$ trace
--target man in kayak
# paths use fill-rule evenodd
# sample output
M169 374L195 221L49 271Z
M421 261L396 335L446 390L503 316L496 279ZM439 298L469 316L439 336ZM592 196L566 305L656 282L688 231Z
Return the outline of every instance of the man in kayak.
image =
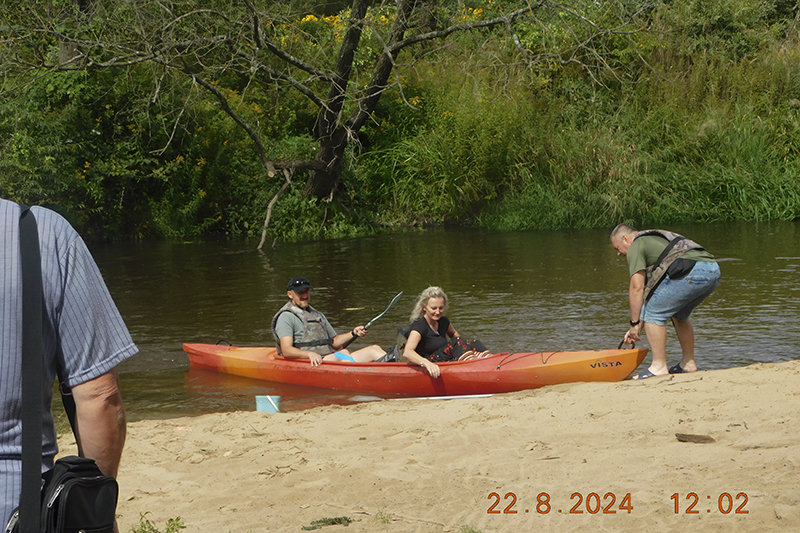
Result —
M671 373L693 372L697 370L694 354L694 331L689 317L694 308L716 289L720 280L720 269L713 256L697 243L675 233L663 230L638 231L629 225L620 224L612 231L611 242L618 255L626 257L629 268L630 280L629 288L630 328L624 337L627 345L640 340L640 333L644 327L652 354L652 362L649 368L640 374L636 380ZM667 322L670 318L672 322L682 349L682 361L671 367L667 367L666 348Z
M343 348L355 339L366 335L368 331L362 324L347 333L337 334L323 314L310 306L310 295L311 285L308 279L297 276L288 283L287 292L290 301L277 312L272 321L272 330L277 342L278 353L286 358L301 359L309 359L312 366L319 366L322 360L347 360L357 362L369 362L376 361L387 354L379 345L371 345L351 353Z

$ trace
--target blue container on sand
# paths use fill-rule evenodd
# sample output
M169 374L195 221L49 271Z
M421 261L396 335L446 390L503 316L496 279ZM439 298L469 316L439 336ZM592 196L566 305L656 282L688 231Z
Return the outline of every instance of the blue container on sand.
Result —
M276 413L280 412L280 401L281 397L273 395L256 395L256 403L257 411L262 412L272 413Z

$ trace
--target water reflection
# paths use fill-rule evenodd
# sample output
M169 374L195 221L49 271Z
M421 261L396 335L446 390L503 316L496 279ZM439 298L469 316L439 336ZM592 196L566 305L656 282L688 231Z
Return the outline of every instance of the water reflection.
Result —
M506 233L463 230L439 230L368 238L280 245L264 254L253 249L254 243L218 242L195 244L158 243L122 244L93 247L93 253L142 353L120 367L130 418L173 416L223 410L254 409L254 394L282 394L286 410L328 403L347 403L354 394L308 389L275 392L274 384L190 372L182 342L216 342L221 338L240 345L273 344L270 320L286 299L286 281L294 275L304 275L313 281L312 304L324 312L339 332L364 323L382 311L397 292L406 291L396 306L371 329L368 342L389 346L395 342L397 327L406 325L416 294L432 283L443 287L452 299L448 315L462 335L479 338L494 351L598 349L616 347L627 328L627 266L610 247L607 230L573 230ZM794 358L800 326L800 286L796 283L800 261L800 226L796 223L687 225L668 227L701 243L719 259L722 272L721 287L692 315L697 334L697 359L702 368L711 369ZM680 349L673 333L667 346L670 360L677 359Z

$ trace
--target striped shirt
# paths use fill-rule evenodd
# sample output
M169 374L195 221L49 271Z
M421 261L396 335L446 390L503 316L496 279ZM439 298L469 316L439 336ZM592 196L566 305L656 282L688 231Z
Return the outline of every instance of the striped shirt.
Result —
M67 221L53 211L33 206L32 211L37 221L42 264L43 308L46 317L42 324L46 371L42 378L43 428L43 471L51 468L57 449L55 429L50 409L57 356L63 369L66 385L75 386L101 376L138 351L107 289L100 273L84 242ZM0 319L0 506L0 527L4 526L18 502L21 483L21 421L22 289L20 260L19 225L20 210L17 204L0 198Z

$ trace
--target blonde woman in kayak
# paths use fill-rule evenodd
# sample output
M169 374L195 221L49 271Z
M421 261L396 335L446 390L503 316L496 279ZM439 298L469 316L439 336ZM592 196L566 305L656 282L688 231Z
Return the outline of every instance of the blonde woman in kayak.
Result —
M486 349L480 341L462 342L458 333L445 314L449 302L447 296L441 288L436 286L430 286L420 294L411 316L412 323L403 352L403 360L422 366L432 378L439 378L441 371L436 363L457 359L456 353L471 350L482 351Z

